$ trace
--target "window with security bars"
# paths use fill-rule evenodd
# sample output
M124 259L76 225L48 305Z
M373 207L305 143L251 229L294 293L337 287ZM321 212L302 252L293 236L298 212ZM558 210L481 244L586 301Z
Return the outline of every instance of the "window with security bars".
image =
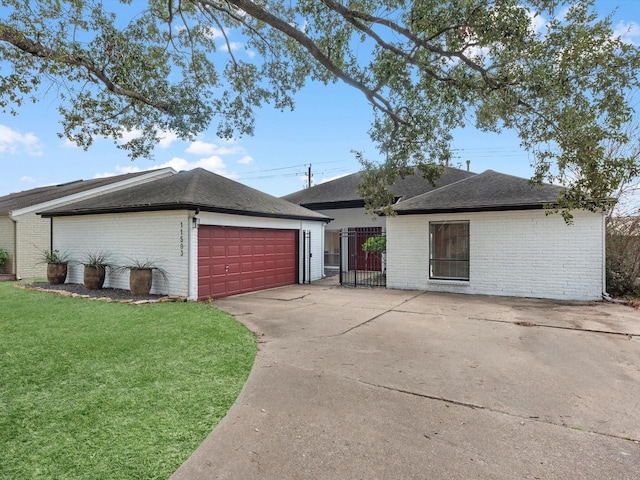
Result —
M469 221L461 222L430 222L430 279L436 279L459 280L469 280Z

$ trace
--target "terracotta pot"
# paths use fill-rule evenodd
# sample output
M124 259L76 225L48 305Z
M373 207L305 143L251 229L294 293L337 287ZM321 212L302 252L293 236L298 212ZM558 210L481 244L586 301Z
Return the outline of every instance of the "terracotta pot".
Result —
M56 285L65 283L67 275L67 263L47 263L47 277L49 284Z
M101 289L104 283L105 279L105 266L84 265L84 284L87 289L94 290Z
M152 269L142 268L140 269L130 269L130 288L132 295L149 295L152 284Z

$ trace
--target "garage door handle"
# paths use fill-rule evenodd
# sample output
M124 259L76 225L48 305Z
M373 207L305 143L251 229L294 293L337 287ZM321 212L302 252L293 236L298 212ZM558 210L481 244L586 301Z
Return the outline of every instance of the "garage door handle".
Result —
M229 265L226 265L225 268L225 272L228 273L229 271Z

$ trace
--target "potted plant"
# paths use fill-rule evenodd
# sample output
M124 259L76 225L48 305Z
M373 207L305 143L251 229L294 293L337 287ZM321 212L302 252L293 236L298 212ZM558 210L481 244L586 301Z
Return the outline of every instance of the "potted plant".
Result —
M68 266L70 259L69 254L65 252L61 252L55 248L51 250L44 250L42 253L42 261L47 264L47 280L51 285L64 284L67 276Z
M129 270L129 281L131 294L136 296L145 295L149 295L152 286L154 269L166 282L168 276L167 272L162 268L156 265L153 261L147 260L128 259L129 263L121 268Z
M83 262L84 268L84 286L88 289L93 290L102 289L106 275L106 270L113 267L111 260L111 254L108 252L100 251L95 253L91 252L87 253Z

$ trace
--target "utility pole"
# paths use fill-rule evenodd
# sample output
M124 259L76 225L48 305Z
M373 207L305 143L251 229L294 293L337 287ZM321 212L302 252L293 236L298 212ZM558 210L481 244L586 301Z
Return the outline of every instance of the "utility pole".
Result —
M308 187L306 188L311 188L312 175L311 170L311 164L309 164L307 178L308 176Z

